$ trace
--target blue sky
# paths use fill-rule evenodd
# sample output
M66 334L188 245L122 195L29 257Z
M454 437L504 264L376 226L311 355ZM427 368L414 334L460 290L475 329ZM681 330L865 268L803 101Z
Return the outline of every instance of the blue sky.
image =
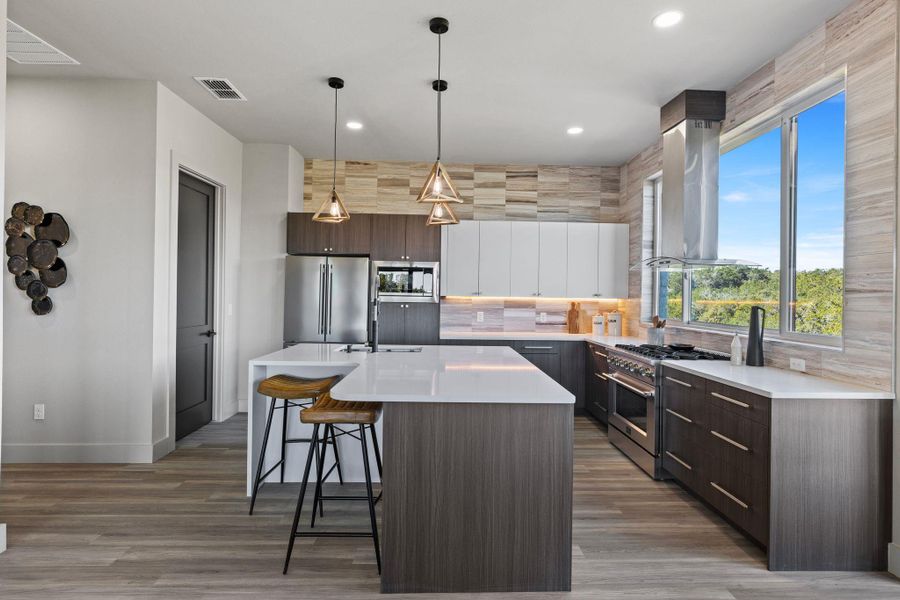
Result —
M844 179L844 134L845 94L842 93L800 114L798 129L798 197L797 270L841 267L843 262ZM777 128L723 155L720 162L719 257L752 260L772 269L779 269L780 221L780 129Z

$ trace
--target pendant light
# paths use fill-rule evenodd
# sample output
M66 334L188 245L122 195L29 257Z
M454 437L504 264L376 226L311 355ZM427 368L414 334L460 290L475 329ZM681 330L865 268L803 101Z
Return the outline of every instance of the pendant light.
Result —
M328 223L340 223L349 220L350 215L336 190L336 153L338 110L338 91L344 87L344 82L341 78L333 77L328 78L328 86L335 90L334 109L333 165L333 177L332 188L329 197L323 203L313 217L313 221Z
M432 87L437 94L437 155L436 160L417 198L417 202L422 202L433 203L426 225L436 225L455 224L460 222L450 207L450 203L461 203L462 201L453 183L441 162L441 96L448 86L447 82L441 78L441 36L449 30L449 21L441 16L430 19L429 26L430 31L438 36L438 63L437 72L438 78L432 83Z

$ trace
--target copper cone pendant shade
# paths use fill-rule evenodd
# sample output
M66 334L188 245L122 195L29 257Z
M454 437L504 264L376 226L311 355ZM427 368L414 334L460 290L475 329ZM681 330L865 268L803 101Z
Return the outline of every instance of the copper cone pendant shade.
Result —
M333 189L330 194L330 196L320 207L313 217L314 221L329 223L340 223L350 219L350 215L343 203L338 193Z
M459 203L463 202L455 188L446 170L440 162L436 161L431 170L417 198L417 202L449 203L447 202Z
M333 185L329 197L326 199L312 218L313 221L327 223L340 223L349 220L350 215L343 202L336 190L336 154L337 132L338 104L338 90L343 88L344 84L343 80L337 77L330 77L328 80L328 86L335 90L334 111L334 134L333 157Z
M429 216L426 222L427 227L428 226L451 225L459 223L459 220L448 204L444 202L434 202L431 209Z

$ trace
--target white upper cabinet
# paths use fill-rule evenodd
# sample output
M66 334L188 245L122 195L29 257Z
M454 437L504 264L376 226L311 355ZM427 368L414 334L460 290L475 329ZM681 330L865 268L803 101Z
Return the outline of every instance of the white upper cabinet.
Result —
M539 224L539 295L545 297L566 297L567 291L567 256L568 248L567 239L568 223L545 222Z
M598 293L598 276L600 260L599 247L599 229L597 223L569 223L567 240L568 246L568 252L566 284L566 296L572 298L592 298Z
M517 297L526 297L537 296L539 291L539 227L537 222L513 221L511 225L510 262L510 296Z
M628 288L629 228L627 224L614 224L502 221L462 221L456 225L442 226L441 253L441 296L460 296L576 298L627 298Z
M629 226L625 224L605 224L598 224L599 258L598 286L596 296L604 298L628 298L629 247Z
M455 225L444 226L443 234L446 238L445 254L442 258L441 269L445 271L445 287L441 294L455 296L470 296L478 294L479 266L479 221L461 221Z
M511 267L511 223L502 221L484 221L479 223L479 245L478 294L482 296L498 296L503 297L510 296Z

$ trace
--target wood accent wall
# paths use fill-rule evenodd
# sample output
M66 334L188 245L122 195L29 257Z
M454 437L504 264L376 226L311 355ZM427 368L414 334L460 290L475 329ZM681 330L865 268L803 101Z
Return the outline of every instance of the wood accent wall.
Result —
M619 167L522 165L455 164L447 163L446 167L464 202L454 208L460 218L480 220L525 220L603 222L620 222L619 200L620 196ZM414 202L433 163L386 161L337 161L337 188L350 212L404 214L427 214L430 206ZM315 210L326 199L332 184L332 160L312 159L306 160L304 176L304 210Z
M839 69L847 68L846 108L847 112L844 349L828 349L767 341L767 364L787 368L790 357L804 358L809 373L891 389L893 368L894 258L897 188L897 0L858 0L797 43L794 47L760 68L727 93L727 116L722 130L730 130L763 113ZM655 143L622 167L622 220L631 224L630 261L635 262L648 255L651 242L643 215L647 207L644 181L661 170L661 142ZM629 308L626 312L626 329L629 335L643 335L639 323L642 292L649 293L649 287L641 288L642 274L633 270L629 280ZM670 329L670 341L683 341L728 352L730 336Z

